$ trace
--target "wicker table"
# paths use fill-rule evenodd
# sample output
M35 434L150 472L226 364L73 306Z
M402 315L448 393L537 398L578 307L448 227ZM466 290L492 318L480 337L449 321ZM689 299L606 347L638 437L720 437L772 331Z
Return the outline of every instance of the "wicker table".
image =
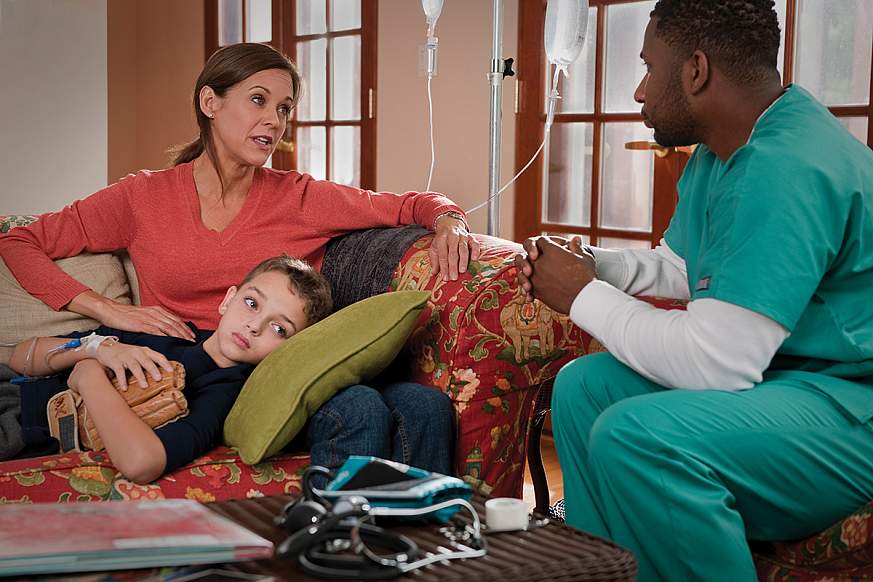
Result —
M632 581L636 579L637 565L631 553L609 541L592 536L559 523L550 524L530 531L487 534L488 554L482 558L450 561L431 565L399 579L422 581L469 580L474 579L478 582L495 581ZM273 519L292 497L281 496L211 503L207 507L241 524L278 545L287 535L273 524ZM278 580L315 580L300 572L293 562L277 559L232 564L225 567L274 577ZM407 526L396 528L414 540L423 552L431 552L447 542L435 526L414 527ZM475 497L473 504L484 520L484 498Z

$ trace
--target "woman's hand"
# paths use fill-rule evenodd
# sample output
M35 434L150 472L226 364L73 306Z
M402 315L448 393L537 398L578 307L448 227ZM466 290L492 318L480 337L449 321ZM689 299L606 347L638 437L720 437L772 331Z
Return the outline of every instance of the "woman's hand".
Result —
M88 290L78 295L67 305L67 309L95 319L106 326L121 330L176 337L193 341L195 337L193 332L179 316L159 306L142 306L121 304L110 300L92 290Z
M97 349L96 360L103 366L113 372L118 382L119 390L124 391L128 390L126 374L128 369L141 387L145 387L147 383L145 373L149 373L154 380L159 380L162 375L158 367L162 368L167 371L172 371L172 367L165 356L149 348L121 343L102 342Z
M447 214L437 219L435 227L435 236L429 251L430 261L433 275L442 274L444 280L457 280L459 273L466 272L469 261L477 260L480 255L480 245L468 230L464 220L451 215Z

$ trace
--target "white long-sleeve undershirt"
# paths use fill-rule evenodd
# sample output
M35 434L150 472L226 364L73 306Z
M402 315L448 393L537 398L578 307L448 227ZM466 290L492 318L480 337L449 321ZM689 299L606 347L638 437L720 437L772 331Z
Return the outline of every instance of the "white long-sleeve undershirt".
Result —
M774 354L790 333L774 320L753 311L718 299L700 299L689 302L686 310L661 310L631 295L655 295L687 299L689 295L685 262L662 241L655 250L612 250L591 248L595 256L598 279L588 284L576 297L571 308L570 316L574 323L600 341L616 358L650 380L669 388L738 390L750 388L759 383Z

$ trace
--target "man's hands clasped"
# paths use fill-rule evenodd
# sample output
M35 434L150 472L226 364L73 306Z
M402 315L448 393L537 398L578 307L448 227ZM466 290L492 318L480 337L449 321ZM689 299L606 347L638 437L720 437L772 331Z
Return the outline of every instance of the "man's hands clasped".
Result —
M527 239L524 244L525 254L517 254L514 261L518 271L518 281L527 302L538 299L554 310L565 314L569 312L575 298L588 283L596 278L595 259L591 251L582 246L579 237L568 238L541 236Z

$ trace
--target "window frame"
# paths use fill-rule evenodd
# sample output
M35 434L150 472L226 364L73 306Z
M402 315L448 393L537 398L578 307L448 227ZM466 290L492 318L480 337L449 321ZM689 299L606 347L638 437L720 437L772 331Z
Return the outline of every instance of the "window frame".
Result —
M360 189L376 189L376 159L377 129L376 108L378 16L377 0L361 0L361 28L316 34L298 35L294 33L296 29L296 0L272 0L272 25L273 37L268 44L287 55L296 63L296 42L327 38L325 101L326 120L299 122L293 114L285 134L290 137L290 143L285 141L280 143L273 155L273 168L287 170L297 168L297 150L293 140L298 127L325 127L327 133L325 157L327 179L331 179L330 136L332 127L360 127ZM361 36L360 105L360 120L330 120L330 63L331 37ZM204 5L205 21L205 61L218 49L219 25L219 0L206 0ZM241 0L243 37L245 42L245 21L247 0ZM330 22L331 0L322 0L325 4L326 20Z
M794 82L794 68L796 53L795 38L797 34L797 20L798 0L786 0L784 55L782 75L782 81L784 86ZM870 67L871 71L870 90L868 94L868 103L864 105L836 106L827 106L831 113L838 117L867 117L868 122L867 133L867 145L873 150L873 53L871 53L871 60ZM873 38L870 43L873 45Z
M539 192L537 196L516 196L514 231L516 240L520 240L546 232L583 235L588 237L592 245L596 245L601 237L650 241L661 227L665 228L675 205L675 192L670 192L669 181L656 178L653 184L652 230L635 230L600 227L600 185L601 177L603 124L611 122L642 122L641 113L604 113L603 98L605 48L604 39L606 16L602 6L637 2L639 0L589 0L590 7L597 7L596 27L594 101L593 113L555 113L555 125L562 122L592 124L592 150L590 226L569 225L544 221L542 196L543 156L539 157L517 181L516 192ZM519 0L519 91L517 109L516 165L520 169L537 149L543 138L545 119L545 51L543 47L546 0ZM655 157L656 177L659 165L678 178L685 161L683 156ZM536 45L539 50L525 50Z

